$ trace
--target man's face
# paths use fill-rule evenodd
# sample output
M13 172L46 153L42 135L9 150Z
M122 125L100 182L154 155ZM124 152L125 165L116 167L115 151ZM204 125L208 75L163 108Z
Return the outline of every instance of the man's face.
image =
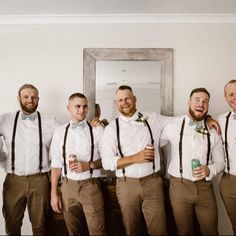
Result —
M208 111L209 103L209 96L204 92L197 92L193 94L189 100L189 114L193 120L198 121L202 120L204 118Z
M31 113L35 112L38 106L38 104L39 98L38 93L35 89L29 88L24 88L26 89L21 90L20 94L17 98L20 104L22 111L27 114L31 114Z
M227 85L225 89L225 98L228 104L233 111L236 112L236 83L231 83Z
M116 94L116 100L118 111L125 116L129 117L133 115L136 110L136 98L133 94L129 89L124 89L126 90L118 90Z
M88 111L87 99L78 97L76 97L70 100L69 101L67 108L70 113L71 119L72 121L79 122L85 119Z

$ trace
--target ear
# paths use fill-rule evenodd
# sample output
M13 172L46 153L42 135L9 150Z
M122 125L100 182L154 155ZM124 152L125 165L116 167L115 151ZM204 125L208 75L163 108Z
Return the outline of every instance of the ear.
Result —
M70 111L70 108L68 104L67 106L67 111L71 112Z
M17 99L20 104L20 98L18 94Z
M134 97L134 101L137 102L137 99L135 95Z

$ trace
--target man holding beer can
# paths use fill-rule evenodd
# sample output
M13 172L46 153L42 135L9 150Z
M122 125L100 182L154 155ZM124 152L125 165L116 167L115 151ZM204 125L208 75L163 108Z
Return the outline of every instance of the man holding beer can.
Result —
M224 156L221 138L214 129L210 130L205 121L206 116L208 111L210 96L209 92L204 88L196 88L190 93L188 114L180 117L176 117L173 121L168 123L164 128L161 137L161 145L169 143L171 149L168 170L170 177L170 185L169 194L177 229L179 235L192 235L194 231L193 219L195 214L199 224L202 235L218 235L218 221L216 201L212 184L212 179L224 169Z
M98 149L98 144L103 134L103 127L101 126L92 127L90 123L85 119L88 111L88 104L87 99L82 93L74 93L69 98L67 109L68 109L70 116L70 122L57 128L54 133L50 149L51 159L51 205L54 211L59 213L63 209L64 216L67 228L70 235L77 235L83 232L84 224L84 214L86 219L88 230L90 235L105 235L104 206L99 177L101 176L101 161ZM62 200L58 194L58 184L61 174L62 176L62 187L61 185Z

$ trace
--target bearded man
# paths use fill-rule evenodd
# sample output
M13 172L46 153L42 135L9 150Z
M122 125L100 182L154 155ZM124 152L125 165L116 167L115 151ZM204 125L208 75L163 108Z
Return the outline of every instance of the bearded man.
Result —
M49 154L49 148L54 129L58 125L55 119L46 118L45 116L40 114L37 110L39 98L39 93L37 88L31 84L25 84L19 88L17 99L20 105L20 110L16 112L3 114L0 117L0 133L3 137L7 151L5 160L1 160L6 172L6 176L3 187L3 213L5 220L5 229L7 235L21 235L21 228L25 210L27 206L30 221L32 225L32 229L33 235L45 235L46 221L50 204L50 188L48 174L50 169Z
M221 138L214 130L209 128L205 121L206 116L208 111L210 96L209 92L204 88L196 88L190 93L190 97L188 103L189 107L189 111L187 115L175 118L165 126L161 135L161 145L169 143L171 151L168 169L168 173L170 176L170 185L169 194L177 229L179 235L194 235L193 222L194 214L195 214L199 224L202 235L218 235L218 221L216 201L212 184L212 178L224 170L224 156Z

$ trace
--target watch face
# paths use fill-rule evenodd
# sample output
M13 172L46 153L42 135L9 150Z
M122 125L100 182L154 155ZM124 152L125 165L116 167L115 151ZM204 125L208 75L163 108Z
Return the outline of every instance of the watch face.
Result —
M94 163L92 161L90 164L90 168L93 169L95 168Z

